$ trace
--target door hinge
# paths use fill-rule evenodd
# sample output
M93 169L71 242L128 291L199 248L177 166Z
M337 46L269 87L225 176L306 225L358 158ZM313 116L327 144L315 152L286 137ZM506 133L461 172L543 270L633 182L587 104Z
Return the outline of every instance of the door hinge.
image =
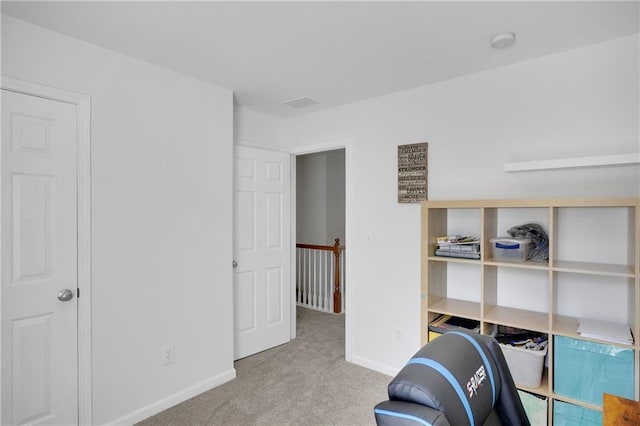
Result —
M81 289L77 288L77 298L81 297L80 296L80 290Z

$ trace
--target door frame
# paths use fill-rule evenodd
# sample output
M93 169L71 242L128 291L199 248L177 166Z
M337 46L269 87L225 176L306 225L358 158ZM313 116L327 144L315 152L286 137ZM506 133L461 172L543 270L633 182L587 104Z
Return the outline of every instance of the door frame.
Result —
M91 289L91 146L90 142L91 98L87 95L8 77L1 76L1 88L7 90L15 92L67 103L76 106L77 151L76 150L77 162L76 166L77 176L77 254L78 258L77 269L77 285L80 295L77 299L78 319L78 366L78 424L92 424L92 364Z
M352 175L353 141L349 137L316 144L291 148L286 151L291 155L291 269L291 290L292 294L291 313L291 338L296 338L296 299L295 295L296 287L296 223L296 205L297 201L296 194L296 160L298 155L308 154L340 149L345 149L345 238L347 242L354 241L352 234L351 215L353 195L352 190ZM345 360L351 363L351 344L350 340L353 304L351 302L352 286L350 260L353 256L347 256L345 264L345 282L350 284L345 286Z

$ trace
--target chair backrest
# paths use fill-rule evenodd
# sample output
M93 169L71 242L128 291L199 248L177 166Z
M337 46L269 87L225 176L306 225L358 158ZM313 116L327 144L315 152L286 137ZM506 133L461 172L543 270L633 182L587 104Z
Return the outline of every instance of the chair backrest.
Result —
M452 331L442 335L419 350L388 386L389 400L397 400L421 404L442 412L451 425L483 425L494 409L502 390L502 375L491 351L486 344L491 337L464 331Z

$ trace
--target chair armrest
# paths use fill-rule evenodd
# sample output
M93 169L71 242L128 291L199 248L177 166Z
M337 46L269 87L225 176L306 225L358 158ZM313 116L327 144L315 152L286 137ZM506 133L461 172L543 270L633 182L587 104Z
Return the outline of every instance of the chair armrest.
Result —
M378 426L411 426L422 425L429 426L451 426L446 417L442 412L420 404L396 400L390 401L380 402L374 409L376 422Z

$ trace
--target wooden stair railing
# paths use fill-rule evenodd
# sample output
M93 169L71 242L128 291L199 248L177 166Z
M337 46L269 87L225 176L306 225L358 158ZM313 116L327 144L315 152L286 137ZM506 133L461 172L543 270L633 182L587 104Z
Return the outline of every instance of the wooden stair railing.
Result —
M334 290L333 294L334 302L334 313L341 313L341 305L340 278L340 249L339 238L335 238L333 248L332 250L335 258L335 267Z
M302 244L300 243L296 244L296 248L313 250L328 251L332 252L334 256L334 266L333 305L333 312L337 314L342 313L342 303L341 280L340 259L341 253L344 249L344 246L340 246L340 238L334 238L334 246L330 246L307 244Z

